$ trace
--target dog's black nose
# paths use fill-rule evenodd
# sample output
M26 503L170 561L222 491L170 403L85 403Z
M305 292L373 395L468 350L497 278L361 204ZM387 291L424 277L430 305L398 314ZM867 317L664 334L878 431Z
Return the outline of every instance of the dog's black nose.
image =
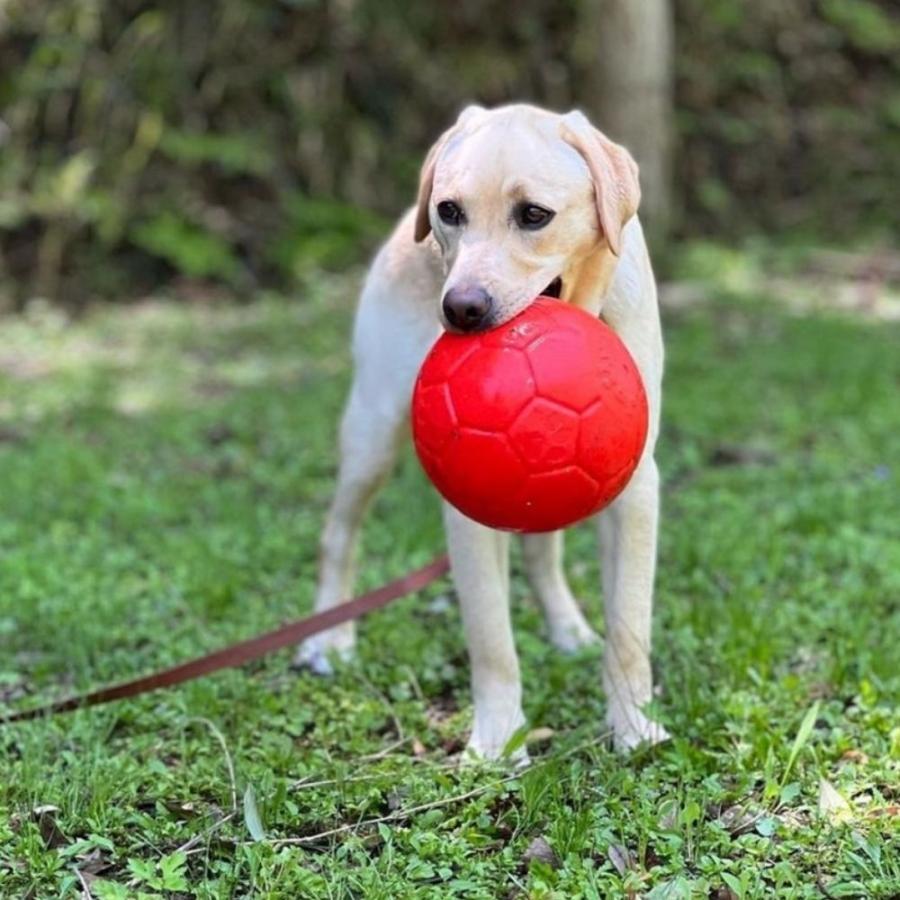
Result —
M468 332L476 330L485 325L493 305L493 299L484 289L477 287L455 287L447 291L442 300L443 313L446 320L452 327L460 331Z

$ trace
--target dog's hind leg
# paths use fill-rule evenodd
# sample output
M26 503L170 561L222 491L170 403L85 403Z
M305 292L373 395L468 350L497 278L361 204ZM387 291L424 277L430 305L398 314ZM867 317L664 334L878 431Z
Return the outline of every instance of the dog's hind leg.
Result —
M523 535L522 541L524 566L532 589L544 610L551 642L563 652L573 652L581 647L600 641L586 620L567 582L563 569L563 532L558 531L544 534Z

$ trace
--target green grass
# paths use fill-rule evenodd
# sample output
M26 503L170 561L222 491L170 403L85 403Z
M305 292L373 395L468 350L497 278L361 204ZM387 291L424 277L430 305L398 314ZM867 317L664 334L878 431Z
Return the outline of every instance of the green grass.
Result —
M464 646L455 605L432 602L449 591L446 583L370 617L361 627L360 660L329 681L290 673L286 653L167 692L32 724L0 726L0 897L83 897L97 897L403 898L407 897L888 898L900 896L900 330L897 326L783 314L754 295L730 293L667 321L668 369L661 461L666 481L655 629L660 714L676 738L665 746L619 758L603 742L599 651L565 659L545 644L539 615L515 578L515 617L530 723L543 731L530 770L458 769L454 759L465 739L470 703ZM333 482L335 423L346 387L352 284L334 280L296 303L269 297L249 306L152 304L94 312L70 327L44 308L0 325L0 701L11 709L135 675L275 626L310 609L319 529ZM409 454L376 506L361 552L361 587L370 587L427 560L442 544L437 503ZM602 629L593 529L579 526L570 534L568 569L593 621ZM819 811L822 779L830 809Z

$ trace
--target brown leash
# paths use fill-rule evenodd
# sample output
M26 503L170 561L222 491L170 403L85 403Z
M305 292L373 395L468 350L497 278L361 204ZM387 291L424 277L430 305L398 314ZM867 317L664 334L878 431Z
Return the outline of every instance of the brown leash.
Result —
M35 708L23 710L7 715L0 713L0 724L6 724L103 704L190 681L223 669L236 667L335 626L380 608L401 597L424 588L449 571L449 559L443 554L425 566L354 599L327 610L293 622L264 634L152 674Z

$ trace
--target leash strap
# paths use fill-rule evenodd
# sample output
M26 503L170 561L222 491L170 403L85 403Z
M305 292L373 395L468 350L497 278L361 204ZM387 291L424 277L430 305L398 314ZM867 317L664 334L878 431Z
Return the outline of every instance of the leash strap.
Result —
M4 715L0 712L0 725L30 720L49 715L99 705L187 682L223 669L236 667L335 626L362 616L406 595L423 589L449 571L449 559L443 554L421 568L347 602L288 624L280 628L149 675L41 706Z

